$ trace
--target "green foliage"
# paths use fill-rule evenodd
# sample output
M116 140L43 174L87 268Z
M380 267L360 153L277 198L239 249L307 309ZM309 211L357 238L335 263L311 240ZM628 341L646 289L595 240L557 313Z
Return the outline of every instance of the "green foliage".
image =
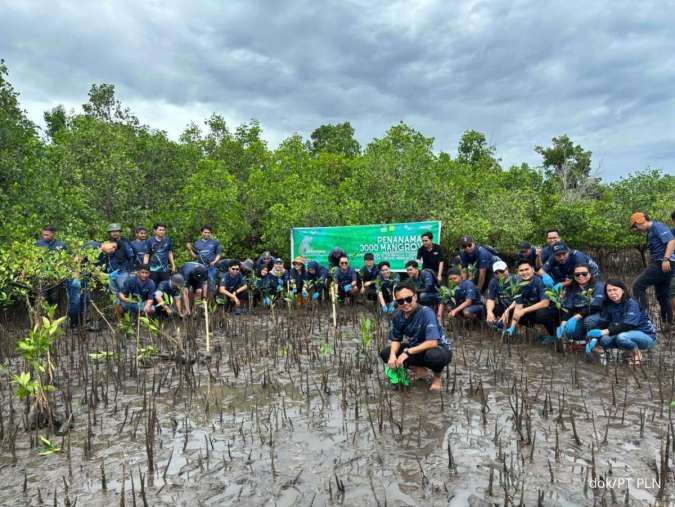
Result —
M372 326L373 322L369 317L364 317L360 319L361 345L364 350L369 349L372 341Z
M38 454L41 456L47 456L61 451L61 448L43 436L40 436L40 440L43 446L43 450Z
M273 149L263 140L261 125L255 120L231 128L220 115L212 115L201 124L191 123L177 141L142 123L116 96L114 84L93 84L81 111L69 112L58 104L45 113L46 135L43 140L20 106L18 95L10 84L5 63L0 63L0 246L0 306L25 298L25 294L67 277L65 253L50 259L28 248L43 225L54 222L74 253L71 238L103 240L107 222L121 222L126 237L135 225L150 225L160 219L168 224L175 246L194 240L203 224L211 224L228 257L256 256L265 248L285 257L290 247L289 228L303 226L325 226L435 219L444 221L441 243L454 249L458 238L465 233L504 252L513 252L521 239L541 244L545 228L558 227L566 241L576 248L601 247L608 251L644 245L644 236L628 233L628 216L638 209L667 222L675 199L675 177L658 170L642 171L607 185L591 176L592 154L563 134L552 139L551 146L534 148L542 156L542 171L523 164L503 169L484 133L468 129L460 139L456 158L434 149L434 139L401 122L361 148L350 122L322 125L313 131L308 140L294 134ZM37 267L40 255L46 262L43 270ZM179 257L186 252L178 247Z
M110 351L102 351L98 352L95 352L89 353L89 357L91 358L94 363L98 363L106 361L115 357L115 353L114 353Z
M566 309L562 307L562 304L564 288L560 286L556 288L546 288L545 293L553 305L559 310L567 313Z
M147 345L149 346L139 348L137 352L137 357L139 361L149 361L157 357L158 353L157 348L152 345Z
M30 372L24 372L13 376L11 383L15 384L16 388L16 393L19 398L27 398L35 396L39 389L39 383L35 380L31 378Z
M333 351L332 347L329 343L325 342L321 342L319 353L321 358L325 358L331 355Z

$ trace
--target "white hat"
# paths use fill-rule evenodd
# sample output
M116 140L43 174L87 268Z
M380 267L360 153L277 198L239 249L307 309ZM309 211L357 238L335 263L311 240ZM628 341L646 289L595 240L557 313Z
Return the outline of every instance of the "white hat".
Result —
M507 268L507 264L503 261L500 260L500 261L495 262L492 267L493 271L494 272L500 270L506 270Z

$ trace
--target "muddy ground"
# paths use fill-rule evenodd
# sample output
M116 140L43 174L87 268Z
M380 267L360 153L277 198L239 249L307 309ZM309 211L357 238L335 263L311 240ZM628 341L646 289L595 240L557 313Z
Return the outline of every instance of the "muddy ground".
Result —
M388 384L376 351L385 343L389 322L378 320L368 307L340 308L337 330L333 330L329 307L294 308L290 321L286 309L240 316L211 314L211 354L207 356L203 319L164 325L161 335L140 328L140 345L155 344L160 356L137 365L136 337L112 333L104 323L100 331L64 335L53 356L56 390L51 399L56 412L72 419L72 429L57 437L49 428L27 431L26 404L14 396L9 380L21 365L14 359L1 377L0 496L1 505L381 505L643 505L672 503L672 455L675 450L670 405L673 394L673 343L660 334L658 348L650 352L641 368L628 367L617 358L607 366L586 362L582 354L560 352L524 335L507 344L487 329L460 325L449 330L455 354L440 393L431 393L425 380L403 389ZM359 323L367 317L373 320L372 340L363 342ZM61 450L42 457L39 436L45 436ZM6 351L16 336L4 332ZM112 352L105 358L90 355L102 351Z

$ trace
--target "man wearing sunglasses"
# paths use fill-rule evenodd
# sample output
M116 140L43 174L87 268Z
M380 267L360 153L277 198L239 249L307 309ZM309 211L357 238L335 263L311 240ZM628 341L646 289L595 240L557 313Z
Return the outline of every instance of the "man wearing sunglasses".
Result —
M543 266L543 270L546 274L550 275L555 283L565 287L569 286L573 280L573 273L577 266L584 264L590 266L592 275L597 278L599 277L599 271L597 263L589 256L577 250L570 250L566 244L562 243L556 243L553 247L553 254Z
M357 295L359 291L357 281L357 273L349 265L349 261L346 256L342 256L339 260L338 265L339 266L335 273L335 275L338 291L338 295L343 302L349 302L352 296Z
M631 229L647 234L647 244L650 255L650 264L640 274L633 284L634 295L643 309L647 309L647 302L646 291L648 287L654 286L655 295L660 307L660 314L663 321L668 324L673 324L673 313L669 293L672 274L672 267L675 262L675 238L667 226L663 223L652 220L645 214L641 212L634 212L630 219Z
M461 246L460 256L464 279L472 279L481 294L486 289L492 276L492 272L491 268L494 263L500 261L501 258L484 246L479 245L469 236L463 236L460 240L460 248ZM469 269L470 265L475 271L472 277L470 276Z
M430 390L437 391L441 389L442 381L441 373L449 363L452 356L451 345L438 323L435 313L431 308L418 304L416 293L416 287L408 282L405 282L395 288L394 295L398 308L394 315L389 336L390 344L380 352L381 359L391 368L404 367L410 367L415 374L416 378L424 378L427 373L427 369L431 369L433 373Z
M240 264L238 260L232 260L229 265L228 271L221 276L218 285L218 293L222 298L224 295L224 303L226 308L234 307L235 314L239 314L246 310L246 305L241 302L248 302L248 286L245 279L242 274Z

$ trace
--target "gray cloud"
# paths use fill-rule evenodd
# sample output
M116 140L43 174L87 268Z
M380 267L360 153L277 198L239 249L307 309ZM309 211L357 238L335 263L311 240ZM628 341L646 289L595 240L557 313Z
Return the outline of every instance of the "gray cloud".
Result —
M383 3L350 1L236 2L39 2L35 0L0 0L0 56L6 59L12 80L32 118L39 122L43 110L61 103L73 108L86 101L86 92L94 81L115 83L120 99L150 125L177 137L189 120L200 121L211 112L222 113L233 126L254 117L260 120L271 146L296 131L306 136L323 123L350 120L363 145L401 119L436 139L436 148L453 152L463 131L472 128L485 132L506 165L523 162L539 163L533 147L565 132L592 152L603 177L610 180L650 165L675 172L675 130L671 120L675 115L675 39L672 34L675 12L656 2L591 2L543 3L532 0L451 2L433 1Z

